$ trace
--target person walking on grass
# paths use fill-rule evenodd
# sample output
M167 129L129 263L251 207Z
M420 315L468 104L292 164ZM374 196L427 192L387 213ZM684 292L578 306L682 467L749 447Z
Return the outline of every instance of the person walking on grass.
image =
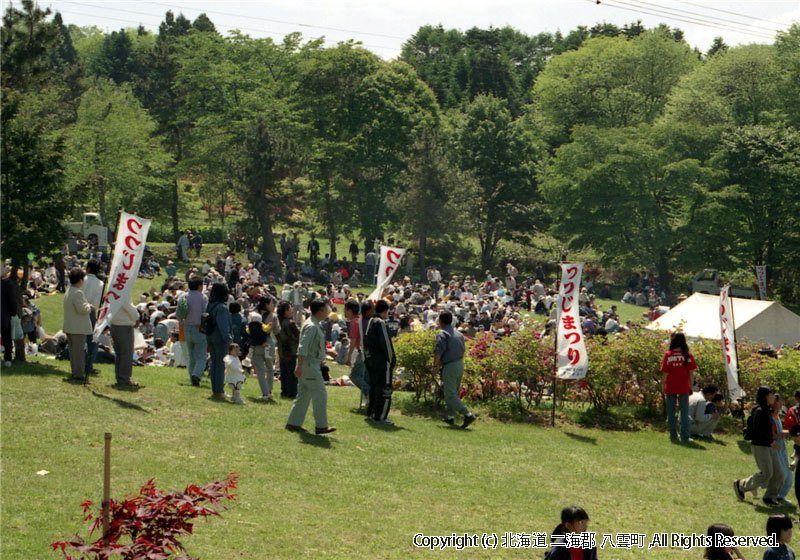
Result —
M227 302L229 293L226 284L216 283L211 288L206 312L210 320L211 329L206 334L206 339L209 350L209 375L212 387L212 398L218 400L225 400L224 386L225 380L225 367L224 360L230 344L233 340L230 313L227 306Z
M745 492L751 491L766 483L766 489L762 502L769 506L780 505L777 499L784 481L783 469L778 456L780 445L773 439L774 423L772 417L772 407L775 400L775 391L769 387L763 386L758 389L756 399L758 405L752 409L751 416L747 421L747 438L750 439L751 447L759 471L748 478L735 480L733 484L736 496L740 501L744 500Z
M178 317L182 319L184 328L185 346L187 353L187 369L193 386L199 386L206 366L207 356L206 351L207 343L206 338L199 330L202 315L207 307L208 301L207 296L202 292L203 280L200 276L192 276L188 282L189 292L178 303Z
M463 335L458 331L454 329L452 324L453 316L449 310L443 310L438 317L439 331L437 335L434 350L434 366L436 370L441 369L444 388L444 396L448 414L443 421L454 426L456 413L461 413L464 417L462 428L466 428L476 420L476 416L471 413L459 398L459 391L464 369L463 357L465 352L465 344Z
M291 304L287 301L283 301L278 305L277 316L280 323L280 328L276 336L280 369L281 397L294 399L297 395L297 389L298 381L294 374L297 363L297 353L300 335L300 330L292 318L293 313Z
M306 432L303 426L309 403L313 403L313 411L317 435L332 433L336 428L329 426L327 416L327 392L322 375L321 366L325 359L326 353L324 336L320 323L329 315L329 308L327 302L320 300L313 300L310 305L311 316L304 322L300 332L299 346L297 352L297 363L294 374L298 381L297 397L292 407L285 428L290 431Z
M364 341L365 363L369 378L369 399L367 413L369 419L385 424L394 425L391 421L387 419L391 404L393 371L396 364L396 356L386 325L389 312L389 303L381 298L375 305L375 313L371 318L364 333Z
M240 395L240 391L246 380L240 358L240 347L237 343L233 342L229 344L227 357L226 355L224 359L225 375L225 383L230 387L232 392L230 401L234 404L243 405L245 404Z
M665 353L660 370L662 374L662 382L666 396L666 407L667 419L671 440L677 441L676 408L676 402L680 408L680 438L683 443L690 443L694 441L690 438L691 426L691 421L689 413L689 397L692 387L692 373L697 367L694 357L689 351L684 333L673 333L670 341L669 350Z
M786 497L791 491L794 477L791 471L786 446L785 439L790 437L789 431L785 430L779 415L785 404L783 397L776 392L774 402L772 406L772 419L775 426L774 438L779 447L778 456L782 469L783 483L778 493L776 500L780 505L792 505Z

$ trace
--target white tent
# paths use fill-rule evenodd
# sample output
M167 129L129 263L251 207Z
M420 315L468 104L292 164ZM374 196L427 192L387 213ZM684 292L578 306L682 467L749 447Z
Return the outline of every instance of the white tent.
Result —
M800 316L790 311L776 302L736 298L732 298L736 341L748 340L754 342L761 342L778 346L782 344L794 345L800 341ZM681 330L689 337L713 339L721 339L719 312L719 296L695 293L646 327L652 330L661 330L672 331L678 329L682 322Z

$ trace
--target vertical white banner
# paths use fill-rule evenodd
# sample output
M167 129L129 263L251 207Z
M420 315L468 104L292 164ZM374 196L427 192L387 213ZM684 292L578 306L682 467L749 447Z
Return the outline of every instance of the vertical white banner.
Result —
M738 357L736 351L735 327L734 323L732 303L730 296L730 286L729 284L721 289L719 307L721 331L721 338L723 350L723 356L727 375L729 396L732 400L736 400L745 396L745 392L741 388L739 384L738 367Z
M120 217L111 268L103 304L97 319L94 332L95 340L105 330L114 314L119 310L123 303L129 301L137 278L151 221L123 212Z
M398 248L384 245L380 249L380 257L379 266L377 274L376 287L372 293L367 297L371 301L375 301L380 298L382 292L390 282L402 258L407 249Z
M579 313L579 297L583 263L561 263L562 276L557 303L557 343L558 365L557 377L561 379L581 379L586 376L588 368L588 358Z
M756 273L758 282L759 294L761 300L767 300L767 291L766 270L766 266L760 265L756 267Z

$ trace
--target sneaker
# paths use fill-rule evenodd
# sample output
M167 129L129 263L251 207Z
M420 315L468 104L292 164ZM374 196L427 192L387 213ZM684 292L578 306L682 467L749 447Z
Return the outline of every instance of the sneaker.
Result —
M286 424L285 429L292 432L299 432L303 433L307 432L307 430L301 426L292 425L290 424Z
M384 425L393 426L396 424L394 422L388 419L383 419L385 420L378 420L378 424L379 423Z
M461 427L462 429L466 429L469 425L475 421L477 417L475 415L471 414L467 416L465 416L464 421Z
M455 422L455 419L451 417L447 417L442 419L444 422L452 426Z
M768 497L764 497L763 499L762 497L762 502L766 505L771 506L775 506L779 505L779 502L775 499Z
M778 498L775 500L779 503L778 504L785 506L791 506L793 505L791 501L790 501L785 498Z
M691 444L695 443L694 439L690 438L689 438L685 440L682 440L682 443L687 444Z
M321 428L316 428L314 432L318 435L327 434L336 431L336 427L327 426L329 427Z
M241 398L240 396L234 396L231 398L231 402L234 404L240 405L244 405L245 403Z
M735 493L739 501L744 501L745 496L744 492L741 487L740 482L740 480L735 480L733 483Z
M262 395L259 400L262 402L266 402L272 399L271 395Z

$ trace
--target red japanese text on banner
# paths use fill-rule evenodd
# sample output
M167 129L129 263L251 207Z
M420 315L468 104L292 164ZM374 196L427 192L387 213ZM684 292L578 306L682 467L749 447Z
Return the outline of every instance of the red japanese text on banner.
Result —
M738 359L736 351L735 327L734 322L732 305L732 301L730 297L730 285L727 285L720 290L719 308L721 329L721 339L723 350L723 357L726 369L729 395L732 400L736 400L745 396L745 392L741 388L739 384L738 365Z
M106 291L94 330L95 340L107 328L113 316L125 302L129 301L137 278L144 251L145 244L151 221L123 212L120 217L111 268Z
M759 292L759 296L761 300L766 300L767 298L766 266L760 265L756 267L756 272L758 283Z
M579 298L583 263L565 263L561 265L562 271L562 278L558 295L557 306L557 338L558 368L557 377L561 379L581 379L586 376L588 368L588 358L579 313Z
M383 245L380 249L380 255L379 268L377 274L376 289L369 295L368 300L375 301L380 298L382 292L389 284L398 267L401 260L407 249L405 249Z

